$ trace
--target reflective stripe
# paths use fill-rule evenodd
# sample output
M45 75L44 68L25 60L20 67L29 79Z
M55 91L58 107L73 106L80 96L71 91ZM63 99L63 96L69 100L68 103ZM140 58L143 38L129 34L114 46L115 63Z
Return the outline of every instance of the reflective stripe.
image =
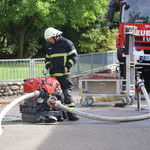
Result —
M46 62L45 64L50 64L50 62Z
M67 59L67 57L68 53L58 53L56 54L49 54L51 55L46 54L46 58L51 58L60 57L64 57L64 66L65 66Z
M67 56L78 53L75 51L77 50L73 50L68 53L62 53L50 54L46 54L46 58L50 58L63 57L64 58L64 62L63 66L65 66L67 61ZM67 71L69 70L65 69L65 73L56 73L51 75L54 76L61 76L66 74L70 74L71 73ZM73 60L70 59L69 61L73 66L75 64Z
M70 59L69 58L69 62L70 62L72 66L75 65L74 61Z
M64 53L50 54L51 55L46 54L46 58L51 58L64 56L65 57L72 54L77 54L76 50L73 50L68 53Z
M69 72L68 71L67 67L65 67L65 73Z
M67 56L67 53L56 53L58 54L53 54L49 55L50 57L49 58L59 57L63 56L63 57Z
M73 103L69 104L65 104L65 106L70 107L75 107L75 104Z
M73 50L69 52L68 55L75 54L77 54L76 50Z
M46 54L46 58L50 58L61 57L61 56L66 57L67 55L67 53L58 53L56 54L49 54L51 55Z
M46 54L46 58L50 58L50 55Z
M59 73L51 74L51 76L60 76L68 74L70 74L70 72L66 72L68 73Z

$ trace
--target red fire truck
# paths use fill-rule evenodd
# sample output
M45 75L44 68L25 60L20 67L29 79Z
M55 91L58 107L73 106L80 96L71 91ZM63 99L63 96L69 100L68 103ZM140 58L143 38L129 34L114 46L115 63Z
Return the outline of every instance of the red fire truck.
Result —
M134 35L135 35L135 40L133 49L137 65L141 67L140 71L142 72L141 76L145 81L145 85L149 93L150 91L150 42L150 10L149 8L150 4L150 0L110 0L107 16L108 20L111 22L111 26L113 26L117 24L118 30L118 34L116 40L117 53L118 61L121 63L125 62L125 57L122 56L125 52L125 35L124 31L125 26L132 26L136 27ZM120 67L121 75L124 76L124 66L120 65ZM116 22L116 18L118 19L119 17L119 21L117 20Z

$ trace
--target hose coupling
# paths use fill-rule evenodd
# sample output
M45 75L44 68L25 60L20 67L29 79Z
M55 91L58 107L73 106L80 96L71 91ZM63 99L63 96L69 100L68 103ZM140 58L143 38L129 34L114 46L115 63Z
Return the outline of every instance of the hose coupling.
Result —
M56 96L52 96L48 98L47 103L49 106L55 106L56 105L57 97Z
M136 86L140 88L144 86L144 82L140 79L140 81L139 79Z

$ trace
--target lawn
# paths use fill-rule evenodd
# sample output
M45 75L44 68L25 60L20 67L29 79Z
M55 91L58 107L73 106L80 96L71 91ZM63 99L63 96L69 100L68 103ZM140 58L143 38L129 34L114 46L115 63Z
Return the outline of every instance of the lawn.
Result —
M0 61L0 81L8 81L21 80L34 77L43 77L42 71L45 67L45 64L43 60L34 60L33 62L29 60L25 60L27 61ZM86 72L91 72L93 68L93 70L102 68L104 68L99 65L101 64L91 64L93 65L86 63L79 63L71 69L71 71L73 75Z
M35 62L34 65L30 64L31 63L24 61L26 62L18 62L20 63L12 62L0 62L0 80L7 80L20 79L24 79L32 77L41 77L42 75L42 70L44 67L44 62L40 61L41 62Z

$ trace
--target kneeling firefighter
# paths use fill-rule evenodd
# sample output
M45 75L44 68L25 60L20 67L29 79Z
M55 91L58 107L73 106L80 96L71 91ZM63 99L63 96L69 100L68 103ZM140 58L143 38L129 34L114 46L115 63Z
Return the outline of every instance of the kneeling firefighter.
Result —
M73 99L71 95L72 86L70 74L70 70L73 65L75 65L77 57L77 53L73 43L69 40L63 37L62 34L63 32L51 27L50 27L45 30L44 36L47 42L48 42L46 54L45 63L46 64L45 66L48 71L49 71L50 75L51 76L56 77L59 82L61 86L64 97L64 102L66 106L71 107L75 107L74 102L73 104ZM75 121L79 119L76 115L69 112L67 112L68 118L68 120Z

